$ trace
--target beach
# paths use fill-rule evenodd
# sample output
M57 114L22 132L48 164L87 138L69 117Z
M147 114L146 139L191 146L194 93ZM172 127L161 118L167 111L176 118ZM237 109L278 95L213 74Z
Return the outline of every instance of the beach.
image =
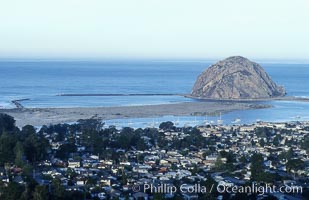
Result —
M0 109L0 113L5 113L14 117L16 121L16 125L19 127L29 124L35 126L63 123L70 123L75 122L80 119L87 119L92 118L105 120L114 119L144 118L155 117L159 117L168 115L179 116L204 116L208 115L210 116L219 115L219 113L225 113L237 110L259 109L271 107L269 105L252 103L232 102L186 102L182 103L154 105L132 106L104 107L85 107L63 108L34 108L12 109Z

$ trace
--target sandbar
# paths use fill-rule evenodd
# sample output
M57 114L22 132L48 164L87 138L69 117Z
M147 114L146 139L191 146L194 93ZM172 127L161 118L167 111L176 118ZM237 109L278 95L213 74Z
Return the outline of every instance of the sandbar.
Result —
M14 117L18 127L22 127L28 124L35 126L39 126L62 123L70 123L75 122L80 119L88 119L92 118L105 120L114 119L144 118L165 116L169 115L176 116L212 116L219 115L220 112L223 113L239 110L258 109L267 108L271 107L270 105L244 102L234 102L207 101L203 102L187 102L168 104L152 105L130 106L106 107L83 107L61 108L26 108L4 109L0 109L0 113L5 113Z

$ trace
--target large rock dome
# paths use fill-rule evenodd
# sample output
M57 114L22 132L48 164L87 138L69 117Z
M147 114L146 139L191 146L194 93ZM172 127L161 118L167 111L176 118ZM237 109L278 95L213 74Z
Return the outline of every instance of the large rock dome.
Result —
M260 65L245 58L240 56L234 56L225 59L217 63L212 65L199 75L193 87L191 95L194 97L206 98L215 99L264 99L278 97L286 95L285 89L281 86L277 86L271 79Z

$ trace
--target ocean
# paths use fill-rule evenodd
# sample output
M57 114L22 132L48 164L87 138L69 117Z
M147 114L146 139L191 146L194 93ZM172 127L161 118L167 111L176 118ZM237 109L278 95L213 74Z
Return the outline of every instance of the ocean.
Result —
M15 105L10 101L18 99L29 99L21 102L26 107L32 108L55 107L81 107L147 105L183 102L191 102L195 100L175 95L131 96L58 96L65 94L186 94L190 93L196 77L215 61L152 61L148 60L134 61L129 61L0 61L0 108L11 108ZM268 121L290 121L296 119L309 119L309 103L299 102L291 102L287 101L281 102L274 101L272 102L263 102L273 105L273 108L260 110L238 111L229 113L222 116L223 120L230 121L236 118L242 118L243 122L251 122L258 119ZM291 64L269 63L260 63L273 80L279 85L284 85L289 96L309 97L309 64ZM204 120L203 117L198 117L198 121ZM154 121L160 119L150 119ZM189 120L185 117L184 121Z

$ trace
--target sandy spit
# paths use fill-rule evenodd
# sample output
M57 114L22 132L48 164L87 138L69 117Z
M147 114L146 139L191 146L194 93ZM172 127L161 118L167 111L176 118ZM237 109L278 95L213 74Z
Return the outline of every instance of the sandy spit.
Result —
M204 116L207 115L217 115L221 112L224 113L237 110L239 110L269 108L270 106L268 105L244 102L186 102L184 103L154 105L133 106L111 107L90 107L62 108L34 108L12 109L0 109L0 113L5 113L14 117L16 121L16 125L20 127L29 124L35 126L63 123L75 122L80 119L86 119L93 118L105 120L112 119L142 118L153 117L157 117L169 115L179 116L200 115Z

